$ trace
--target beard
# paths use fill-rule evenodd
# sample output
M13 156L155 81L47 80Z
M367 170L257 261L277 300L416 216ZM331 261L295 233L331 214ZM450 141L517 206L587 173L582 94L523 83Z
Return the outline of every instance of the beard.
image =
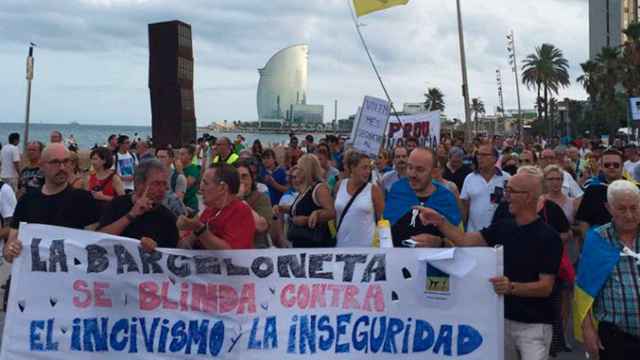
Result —
M65 171L59 171L59 172L49 179L53 184L57 185L61 185L69 181L69 174Z

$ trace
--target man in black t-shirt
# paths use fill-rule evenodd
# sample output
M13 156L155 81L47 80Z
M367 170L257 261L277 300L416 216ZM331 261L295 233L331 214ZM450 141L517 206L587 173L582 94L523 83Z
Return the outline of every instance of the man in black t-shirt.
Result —
M585 233L589 228L602 225L611 221L611 215L606 208L608 184L616 180L622 179L623 171L623 157L621 153L613 148L602 153L600 166L603 171L601 175L589 179L585 185L585 191L576 214L576 220L581 223L581 228Z
M69 151L61 143L54 143L47 146L43 152L41 162L41 169L44 176L45 182L41 190L27 193L19 199L12 219L9 240L4 249L4 256L7 261L12 262L14 257L18 256L21 251L21 244L17 238L17 232L20 222L35 223L68 227L77 229L92 228L98 222L99 212L96 202L88 191L71 188L68 182L72 164Z
M6 261L11 263L21 253L22 245L18 238L18 227L21 222L61 226L79 229L94 227L99 217L98 207L92 195L88 191L72 188L67 181L72 170L72 163L69 151L60 143L50 144L43 152L41 159L41 168L44 178L44 184L41 189L25 193L18 201L10 223L9 239L3 250L3 254ZM5 289L4 303L8 298L8 291L10 287L8 283L4 285ZM4 324L4 314L0 312L0 332ZM0 308L5 309L5 304Z
M510 178L505 192L509 205L509 210L515 218L493 224L479 232L464 233L457 227L446 221L444 217L432 209L420 207L420 217L423 223L432 223L450 240L458 246L491 246L502 245L504 249L504 275L491 279L496 293L505 296L505 359L516 359L519 352L522 359L547 359L551 343L554 312L551 296L562 253L562 243L558 233L543 221L536 212L536 206L542 191L542 175L523 173ZM434 242L433 246L441 245Z
M170 210L161 205L168 187L167 172L163 164L158 159L150 159L140 163L135 171L134 178L135 192L115 198L106 209L100 220L99 231L111 234L133 238L141 240L141 244L145 250L151 251L157 246L165 248L176 248L179 239L179 235L176 223L176 218Z
M464 152L461 148L457 147L452 147L449 151L449 160L446 165L443 174L443 178L456 184L459 191L461 191L466 177L469 174L473 171L471 167L465 164L464 163Z

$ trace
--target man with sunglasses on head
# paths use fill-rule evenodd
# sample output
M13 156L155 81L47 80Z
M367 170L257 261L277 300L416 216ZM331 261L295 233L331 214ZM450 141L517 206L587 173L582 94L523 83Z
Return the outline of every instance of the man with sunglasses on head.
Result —
M600 162L601 174L590 178L585 185L585 192L576 214L576 220L581 222L581 228L585 231L589 228L605 224L611 222L611 215L605 205L607 202L607 193L608 185L614 181L622 179L623 175L623 155L617 149L608 149L601 154Z

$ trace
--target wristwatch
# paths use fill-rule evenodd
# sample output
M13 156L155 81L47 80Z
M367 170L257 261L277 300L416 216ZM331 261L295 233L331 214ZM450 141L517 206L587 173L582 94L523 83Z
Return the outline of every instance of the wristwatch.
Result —
M207 232L208 226L209 225L203 224L203 226L199 229L194 231L193 233L196 237L200 237L206 230Z

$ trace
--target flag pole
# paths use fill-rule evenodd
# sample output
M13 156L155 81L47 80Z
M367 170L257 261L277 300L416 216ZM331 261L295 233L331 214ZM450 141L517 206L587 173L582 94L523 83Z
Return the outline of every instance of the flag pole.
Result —
M347 0L351 17L354 23L355 28L357 32L368 57L372 67L383 90L388 101L389 101L391 110L392 110L394 115L402 127L402 121L401 121L388 92L370 52L363 35L360 29L360 24L358 23L356 15L351 3L352 0ZM385 125L385 131L388 124L388 119Z
M465 143L470 143L471 141L470 105L469 98L469 93L467 75L466 58L464 42L464 37L462 19L461 11L460 0L456 0L457 8L457 18L458 22L459 42L462 73L462 81L463 79L462 89L464 101L465 119Z

